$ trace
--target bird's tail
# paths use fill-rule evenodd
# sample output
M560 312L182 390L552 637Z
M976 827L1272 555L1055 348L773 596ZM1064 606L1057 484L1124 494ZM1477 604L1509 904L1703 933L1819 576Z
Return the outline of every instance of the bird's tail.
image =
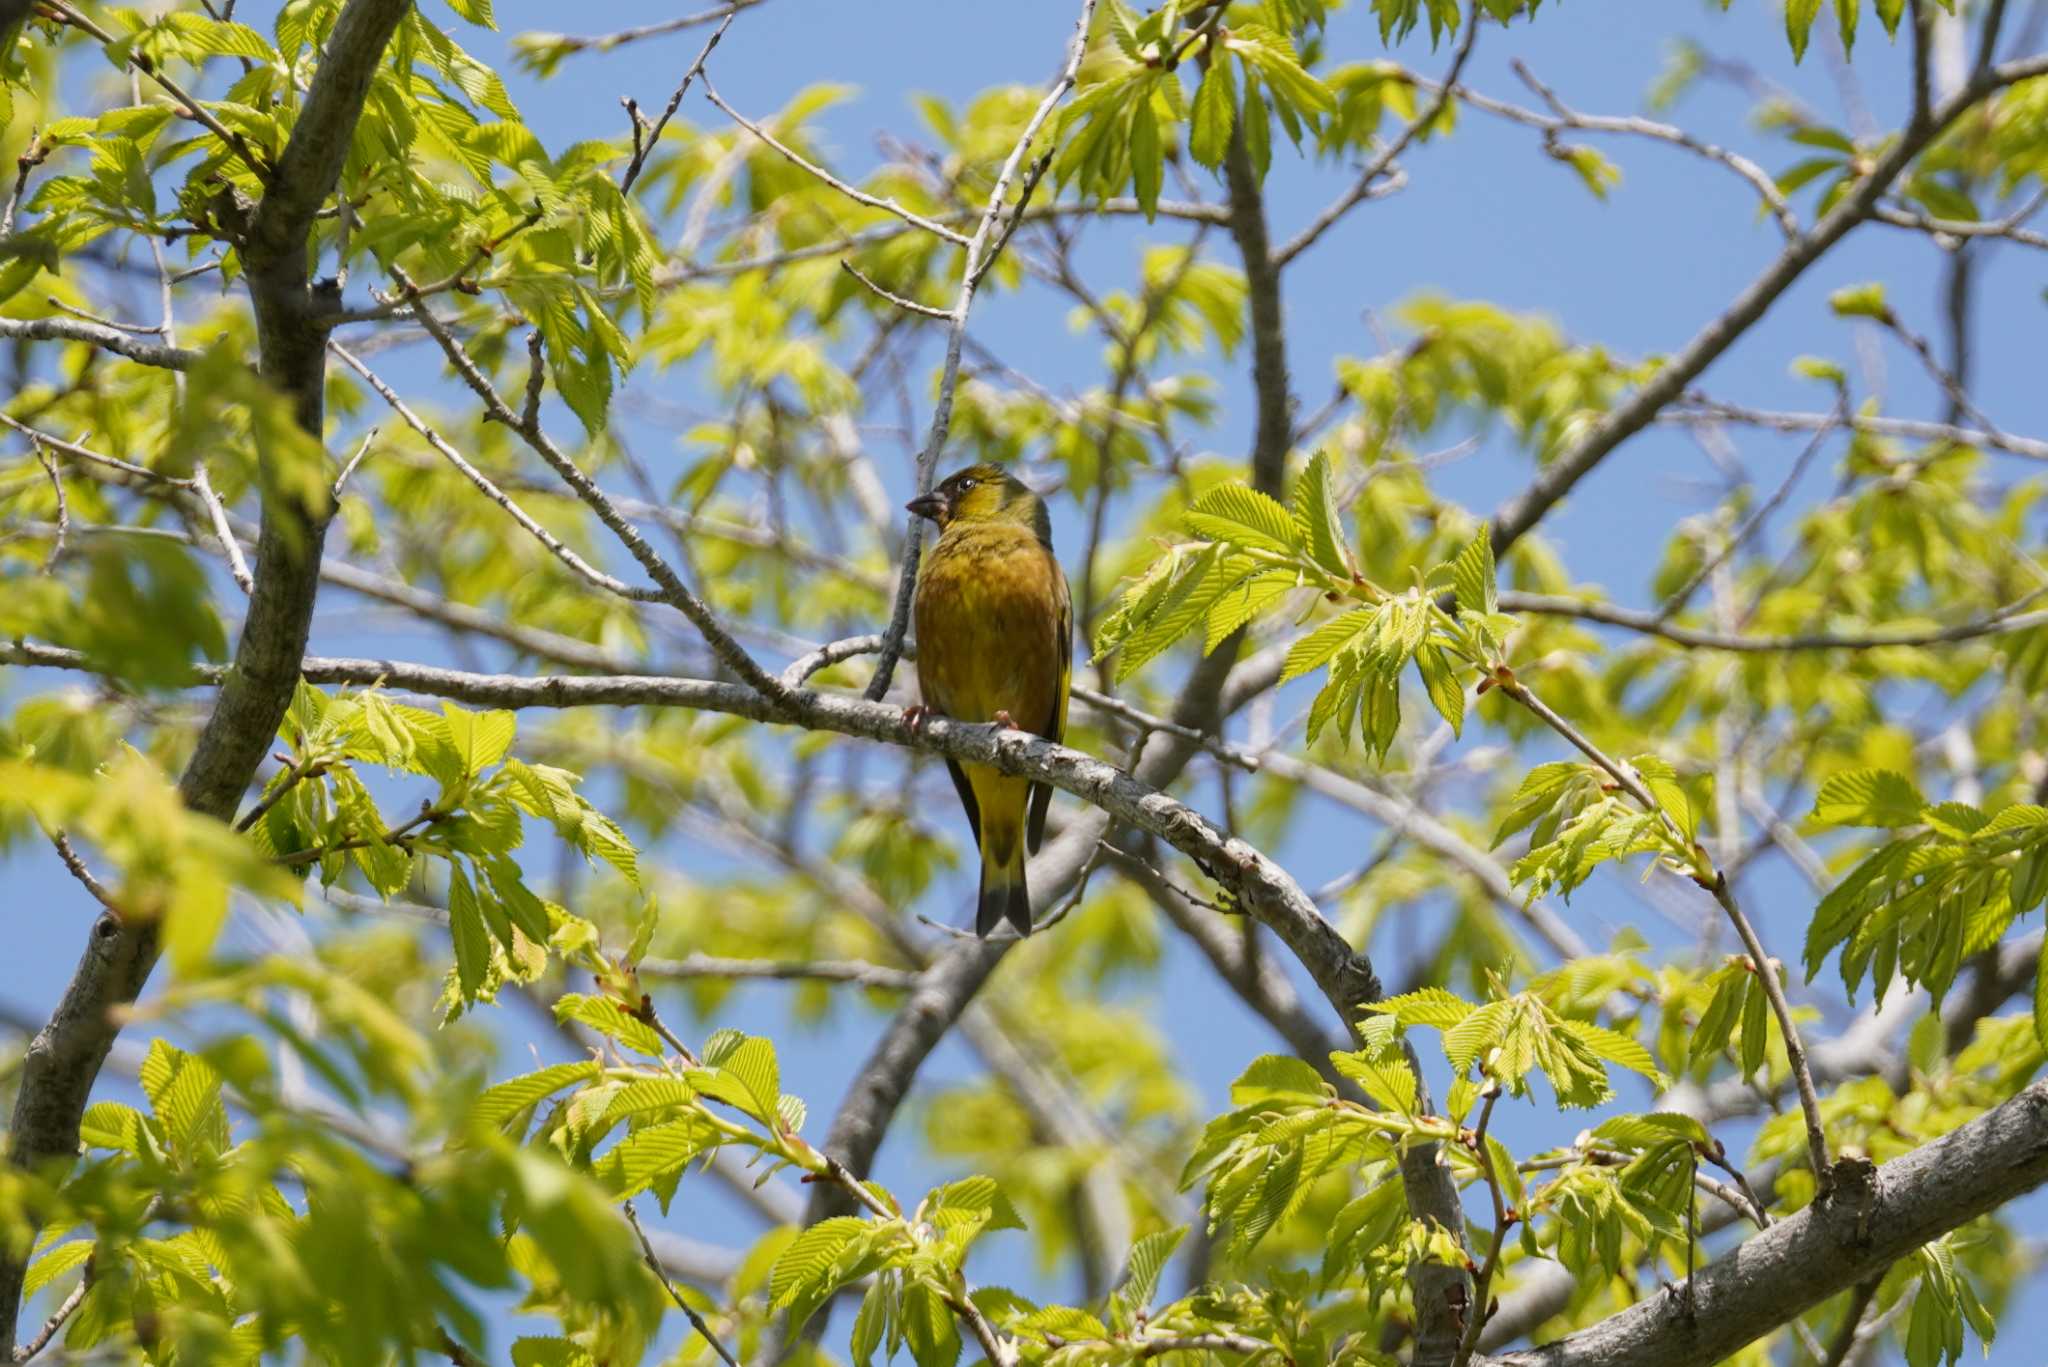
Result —
M1021 936L1028 936L1032 928L1030 900L1026 878L1023 843L1013 831L1007 849L998 851L986 837L983 841L977 929L978 935L985 938L1006 918Z

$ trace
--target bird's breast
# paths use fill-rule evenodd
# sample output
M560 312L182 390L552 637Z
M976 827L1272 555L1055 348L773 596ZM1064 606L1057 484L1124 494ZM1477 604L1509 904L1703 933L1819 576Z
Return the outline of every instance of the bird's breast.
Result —
M915 599L919 679L927 702L951 718L984 723L1003 710L1020 726L1040 730L1056 706L1060 652L1057 639L1063 585L1056 561L1027 530L973 528L948 531L926 562Z

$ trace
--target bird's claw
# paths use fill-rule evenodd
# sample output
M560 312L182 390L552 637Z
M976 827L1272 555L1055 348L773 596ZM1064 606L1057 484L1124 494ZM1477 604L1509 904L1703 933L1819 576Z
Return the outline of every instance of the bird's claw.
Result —
M1000 709L994 712L992 720L995 725L1005 729L1018 729L1015 722L1007 711Z
M903 708L902 715L905 725L913 732L921 731L933 714L932 709L920 702Z

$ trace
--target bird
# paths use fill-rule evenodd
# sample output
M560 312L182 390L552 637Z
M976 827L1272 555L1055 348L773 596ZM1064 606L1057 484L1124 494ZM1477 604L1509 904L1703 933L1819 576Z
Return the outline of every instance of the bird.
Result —
M1059 743L1065 736L1072 662L1072 608L1068 583L1053 553L1049 511L1040 496L997 464L981 463L961 469L906 505L908 512L937 524L939 539L920 569L914 602L918 679L923 702L911 710L916 721L932 713L963 722L1015 726ZM1033 928L1024 859L1041 846L1050 795L1050 785L1004 774L993 767L950 760L946 763L977 843L981 862L976 933L985 938L1006 918L1022 937Z

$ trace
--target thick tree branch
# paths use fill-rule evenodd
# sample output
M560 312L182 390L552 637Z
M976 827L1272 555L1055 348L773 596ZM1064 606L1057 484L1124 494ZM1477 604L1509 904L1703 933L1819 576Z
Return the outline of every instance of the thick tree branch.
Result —
M316 212L335 186L371 77L393 32L410 8L410 0L350 0L339 16L267 193L255 211L242 256L257 317L260 374L292 401L298 424L317 439L322 431L325 336L309 284L307 237ZM252 592L238 647L179 785L191 810L228 820L266 753L296 685L313 609L326 513L280 493L265 500ZM23 1056L8 1157L19 1167L36 1168L74 1156L84 1107L118 1029L114 1008L136 999L154 964L158 949L156 924L126 924L106 914L93 927L83 958L50 1019ZM13 1347L26 1259L0 1254L0 1353Z
M1553 1344L1492 1359L1500 1367L1618 1367L1652 1362L1661 1367L1707 1367L1825 1300L1877 1274L1921 1245L2048 1181L2048 1082L2037 1082L1992 1111L1936 1141L1875 1169L1861 1191L1845 1185L1833 1199L1812 1205L1738 1246L1682 1286L1652 1297Z

